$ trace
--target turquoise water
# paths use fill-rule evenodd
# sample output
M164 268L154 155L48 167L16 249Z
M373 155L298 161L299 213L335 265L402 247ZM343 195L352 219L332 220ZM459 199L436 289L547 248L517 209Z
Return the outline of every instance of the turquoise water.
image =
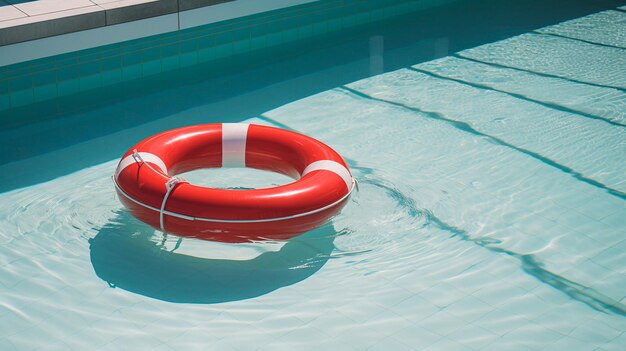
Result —
M72 100L55 101L56 117L1 130L2 148L0 211L0 350L70 349L239 350L622 350L626 342L626 32L626 12L615 3L579 1L565 9L530 1L501 3L481 1L454 5L390 24L363 28L333 42L311 43L309 48L294 47L272 57L217 75L203 66ZM325 141L345 157L360 185L359 192L332 223L287 242L228 245L165 236L130 217L116 198L111 178L119 156L138 140L162 130L186 124L234 121L268 124L295 130ZM258 187L287 182L283 176L247 170L213 170L186 174L191 182L222 187Z

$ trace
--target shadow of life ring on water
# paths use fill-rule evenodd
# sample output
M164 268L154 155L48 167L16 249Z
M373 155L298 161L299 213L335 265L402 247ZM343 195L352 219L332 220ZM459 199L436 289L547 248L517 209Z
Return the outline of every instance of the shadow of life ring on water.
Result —
M248 299L263 295L280 288L294 284L307 278L316 272L327 262L334 247L333 240L338 234L330 223L288 241L277 252L265 252L252 259L246 260L211 259L188 256L165 250L154 237L156 231L136 220L125 211L119 211L111 221L101 228L95 237L89 240L91 262L97 276L113 287L160 300L179 303L218 303Z

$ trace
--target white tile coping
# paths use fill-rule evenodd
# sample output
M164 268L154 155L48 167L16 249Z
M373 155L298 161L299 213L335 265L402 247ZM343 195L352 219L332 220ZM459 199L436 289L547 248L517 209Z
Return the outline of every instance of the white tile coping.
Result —
M0 1L0 21L4 21L19 18L26 17L27 15L14 6L12 6L5 2L4 1Z
M116 43L169 32L232 19L307 3L315 2L320 0L235 0L205 7L112 25L107 25L85 30L6 45L0 47L0 67L17 63ZM30 23L36 17L49 18L52 14L28 17L21 17L15 21ZM7 25L8 21L0 21L0 28ZM81 8L58 12L60 14L69 11L80 11ZM43 1L55 1L53 0L39 0ZM131 1L136 4L137 0Z
M95 6L94 2L87 0L65 0L61 1L55 0L40 0L36 1L30 1L14 3L13 6L29 16L34 16L52 13L61 11L74 9L84 7Z

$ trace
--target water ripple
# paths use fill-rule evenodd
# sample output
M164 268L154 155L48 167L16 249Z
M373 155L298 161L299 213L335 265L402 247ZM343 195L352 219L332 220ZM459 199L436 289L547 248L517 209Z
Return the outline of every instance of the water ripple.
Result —
M518 260L520 268L529 275L574 299L598 311L605 313L611 313L626 317L626 305L599 292L592 288L580 284L547 270L539 260L532 254L520 254L502 247L499 240L487 237L474 238L466 231L448 224L434 215L430 210L418 208L414 200L404 194L395 186L391 183L375 176L373 169L359 166L352 164L351 168L355 169L365 175L361 182L372 185L385 191L390 199L394 200L407 216L416 218L423 222L422 226L434 226L450 233L452 237L471 243L498 254L504 254ZM414 229L419 230L419 226Z

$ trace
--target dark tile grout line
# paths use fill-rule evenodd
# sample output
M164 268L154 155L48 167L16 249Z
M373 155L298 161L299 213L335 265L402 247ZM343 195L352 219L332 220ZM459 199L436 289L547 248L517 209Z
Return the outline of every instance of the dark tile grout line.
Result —
M32 17L17 7L12 4L10 4L8 5L14 8L25 15L27 17Z

